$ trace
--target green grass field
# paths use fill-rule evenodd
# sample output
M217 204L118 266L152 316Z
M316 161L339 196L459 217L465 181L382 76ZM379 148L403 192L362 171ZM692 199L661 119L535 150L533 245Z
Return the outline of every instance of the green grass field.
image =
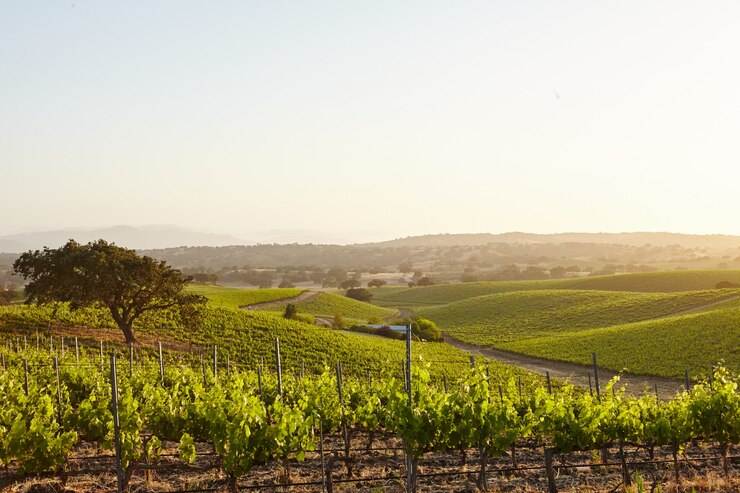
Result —
M626 369L631 372L671 377L681 377L687 368L691 376L706 375L711 365L723 359L727 368L740 369L740 309L719 310L649 321L575 332L569 332L508 342L499 346L505 349L540 357L585 364L591 364L591 353L596 352L600 366L617 370Z
M378 318L382 320L398 315L398 310L379 307L371 304L358 301L339 294L321 292L307 301L299 302L295 304L299 313L304 313L316 316L331 317L338 313L344 318L357 320L365 322L371 318ZM284 305L270 307L266 310L277 311L284 311Z
M566 332L571 333L583 330L665 317L740 296L740 290L720 290L679 293L639 293L565 290L512 292L478 297L446 305L419 310L417 314L434 321L452 336L470 343L498 347L506 343Z
M193 293L202 295L207 297L211 306L235 308L245 307L256 303L269 302L294 297L298 295L303 291L302 289L288 288L250 289L241 289L218 286L202 285L195 285L193 284L188 286L187 291Z

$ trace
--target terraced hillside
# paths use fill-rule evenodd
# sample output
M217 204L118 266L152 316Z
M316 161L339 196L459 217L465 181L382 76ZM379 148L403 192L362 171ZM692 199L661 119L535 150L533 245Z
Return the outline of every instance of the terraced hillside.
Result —
M381 307L368 303L358 301L339 294L320 292L305 301L295 303L299 313L307 313L315 316L328 317L332 317L339 312L344 318L359 320L365 322L372 318L375 318L383 320L398 315L398 310L390 309ZM274 304L266 308L271 311L283 311L286 304Z

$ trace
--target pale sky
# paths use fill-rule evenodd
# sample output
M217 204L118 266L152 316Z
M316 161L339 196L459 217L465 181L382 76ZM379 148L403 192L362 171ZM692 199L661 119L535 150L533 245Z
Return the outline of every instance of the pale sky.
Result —
M172 224L247 238L264 230L318 231L364 241L427 233L464 232L660 231L740 234L740 1L623 1L330 1L54 1L36 2L0 0L0 174L5 211L0 222L0 235L32 230L127 225Z

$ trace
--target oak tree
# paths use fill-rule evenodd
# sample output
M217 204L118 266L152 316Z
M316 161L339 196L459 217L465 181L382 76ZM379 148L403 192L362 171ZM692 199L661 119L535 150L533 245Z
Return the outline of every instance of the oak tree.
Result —
M133 331L134 322L145 312L178 308L184 317L192 316L205 301L203 296L185 293L184 288L192 278L182 276L181 272L168 266L166 262L139 255L133 250L117 246L102 239L83 245L71 239L61 248L29 251L21 255L13 264L14 270L28 281L25 290L27 298L26 303L42 304L56 302L67 302L72 310L93 306L101 306L108 309L113 319L124 334L127 344L136 342Z

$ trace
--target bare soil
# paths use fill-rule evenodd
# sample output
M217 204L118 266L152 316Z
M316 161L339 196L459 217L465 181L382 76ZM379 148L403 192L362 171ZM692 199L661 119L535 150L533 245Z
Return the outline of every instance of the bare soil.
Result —
M401 493L405 491L404 457L399 439L389 437L373 441L371 450L367 450L368 434L353 433L350 465L353 471L352 478L348 477L344 458L342 437L336 435L327 437L325 443L325 460L332 472L333 492L382 492ZM678 489L673 480L673 465L668 450L656 450L655 459L663 462L656 464L637 464L649 460L646 449L627 448L627 463L634 480L636 470L647 486L646 491L660 483L664 492L691 491L692 487L699 493L740 491L740 476L736 469L740 463L736 458L729 476L724 476L716 447L688 447L679 464L681 483ZM116 490L115 466L111 452L99 450L95 444L83 443L75 451L65 475L30 477L15 475L12 467L0 474L0 490L21 493L61 492L78 493ZM131 492L228 491L228 478L217 468L217 460L209 446L199 444L197 461L191 465L184 464L175 456L177 443L165 442L164 455L147 474L146 465L139 465L131 480ZM564 454L556 457L556 483L559 491L568 493L625 491L621 488L622 476L616 449L610 449L607 456L609 466L590 466L602 460L597 454L585 453ZM424 456L419 465L418 493L441 492L445 493L481 491L476 485L479 468L475 451L467 450L464 460L462 453L431 453ZM310 453L304 462L290 461L287 474L283 465L276 462L255 466L248 476L239 479L239 486L246 491L291 492L321 492L321 462L319 453ZM489 468L489 492L530 492L548 491L542 449L517 448L515 456L510 452L500 458L490 459Z

